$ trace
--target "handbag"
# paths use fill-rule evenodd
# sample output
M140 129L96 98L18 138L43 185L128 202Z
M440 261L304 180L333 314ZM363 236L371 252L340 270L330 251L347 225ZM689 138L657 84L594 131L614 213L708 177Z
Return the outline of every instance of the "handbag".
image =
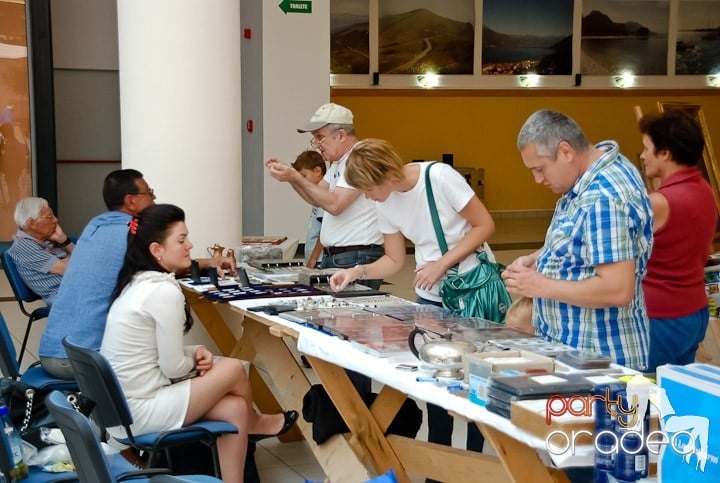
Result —
M476 253L479 264L465 273L459 274L459 263L448 271L447 277L440 285L440 295L444 307L454 312L461 317L478 317L497 322L504 322L505 314L511 303L511 298L501 278L500 274L505 266L490 261L486 253L482 251ZM427 197L436 237L441 251L443 255L449 250L442 228L434 198L430 177L430 168L436 163L432 163L426 169L425 176Z
M48 445L42 439L43 428L49 428L56 427L56 423L50 414L45 403L45 398L54 389L36 389L20 381L4 376L0 381L0 401L9 407L9 415L13 425L20 433L23 439L40 448ZM77 392L63 390L70 404L78 411L88 416L95 405L93 401Z

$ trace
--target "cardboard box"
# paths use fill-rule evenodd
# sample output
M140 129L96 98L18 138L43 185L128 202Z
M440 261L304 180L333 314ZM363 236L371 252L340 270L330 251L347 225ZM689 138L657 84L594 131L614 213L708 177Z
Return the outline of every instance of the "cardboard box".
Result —
M573 431L577 434L581 431L587 431L591 434L580 434L575 440L576 445L592 444L594 428L594 416L575 416L569 413L552 417L549 425L546 420L546 413L547 399L539 399L537 400L520 400L511 402L511 422L519 428L527 431L545 440L553 431L561 431L569 438ZM549 439L551 443L561 447L567 444L568 439L558 434Z
M699 483L720 481L720 368L706 364L690 364L686 366L663 365L657 368L658 385L665 391L665 397L661 399L661 412L662 428L669 440L676 438L674 445L664 445L659 456L658 471L660 483ZM692 440L687 433L693 434Z
M559 434L552 437L549 442L561 447L565 446L574 431L578 436L575 440L575 445L592 444L595 436L595 428L594 416L578 416L568 413L552 417L548 425L546 419L547 398L537 400L520 400L511 402L511 423L545 440L553 431L561 431L568 437ZM651 408L649 432L658 431L658 413ZM587 431L592 434L578 434L581 431Z
M466 354L463 358L466 380L469 386L469 399L473 402L480 405L486 405L488 380L489 375L515 375L529 371L527 370L551 373L554 371L554 362L552 358L525 351L510 351L502 351Z

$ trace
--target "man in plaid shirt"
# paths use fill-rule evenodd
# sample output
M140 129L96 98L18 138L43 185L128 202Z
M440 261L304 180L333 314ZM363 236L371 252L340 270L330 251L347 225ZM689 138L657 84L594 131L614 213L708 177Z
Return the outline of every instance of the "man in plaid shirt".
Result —
M649 324L641 283L646 270L653 237L651 208L647 191L635 166L619 152L617 144L611 140L592 146L575 121L562 113L542 109L531 115L522 127L518 137L518 146L525 165L533 174L535 181L562 195L558 201L543 247L533 254L520 257L511 264L502 276L510 293L534 298L533 323L538 333L547 338L582 350L598 352L609 356L619 364L640 370L647 366L649 341Z

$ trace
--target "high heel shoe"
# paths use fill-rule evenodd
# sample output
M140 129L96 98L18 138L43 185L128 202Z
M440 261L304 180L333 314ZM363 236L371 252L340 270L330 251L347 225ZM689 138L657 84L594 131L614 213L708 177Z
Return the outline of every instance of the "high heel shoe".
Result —
M267 438L280 436L288 432L293 427L297 420L299 415L298 411L294 410L284 411L284 423L281 429L277 433L273 434L248 434L248 441L251 443L257 443L257 442Z

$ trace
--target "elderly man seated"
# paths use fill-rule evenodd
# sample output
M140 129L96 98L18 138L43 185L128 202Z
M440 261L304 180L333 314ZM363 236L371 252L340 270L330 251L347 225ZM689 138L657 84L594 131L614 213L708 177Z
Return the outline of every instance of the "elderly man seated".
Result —
M18 229L8 253L15 263L22 278L27 286L36 293L49 305L53 303L73 249L75 245L65 234L45 199L34 197L28 197L18 201L13 215Z

